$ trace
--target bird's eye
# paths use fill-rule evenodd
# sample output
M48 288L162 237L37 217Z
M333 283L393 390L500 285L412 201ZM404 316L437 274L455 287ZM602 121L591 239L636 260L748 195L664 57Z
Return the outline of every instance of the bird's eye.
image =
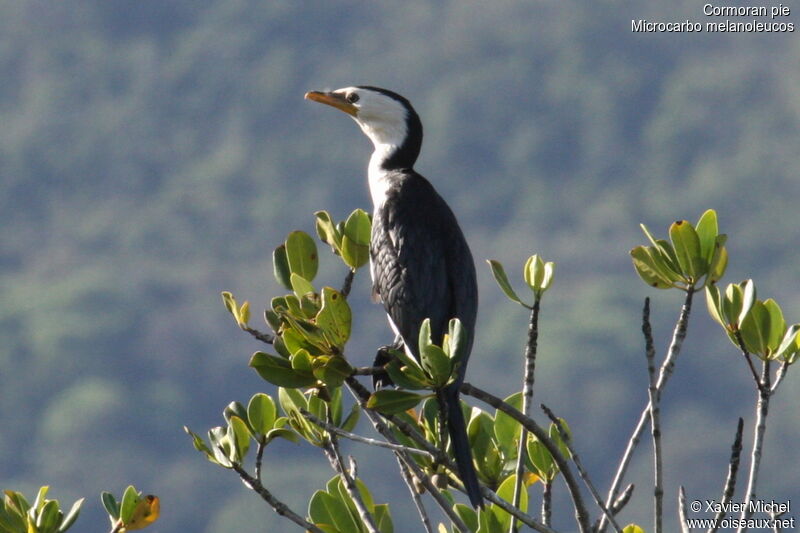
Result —
M357 93L350 93L346 95L346 101L352 104L358 102L360 97Z

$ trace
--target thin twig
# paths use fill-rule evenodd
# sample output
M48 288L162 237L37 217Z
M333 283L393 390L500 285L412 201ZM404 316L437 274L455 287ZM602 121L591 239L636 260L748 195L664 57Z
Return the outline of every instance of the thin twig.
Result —
M352 374L354 376L363 375L361 376L373 375L386 372L386 369L382 366L374 366L372 367L359 367L355 368Z
M619 525L615 520L610 510L606 508L599 493L588 475L588 472L584 469L580 458L574 448L569 434L562 425L561 421L550 408L541 403L541 408L555 425L560 435L563 442L570 454L570 456L578 471L579 475L590 492L597 505L608 518L617 533L621 533L621 529Z
M123 529L124 525L121 520L118 520L114 525L110 533L118 533Z
M530 416L531 407L535 377L535 368L538 339L538 321L540 306L540 297L538 293L535 298L529 321L528 336L525 352L525 356L522 411L525 416ZM523 485L522 478L524 473L526 454L527 431L522 427L518 447L518 452L515 472L516 476L512 503L514 507L519 507ZM512 517L509 527L509 533L514 533L516 529L516 520Z
M262 466L263 456L266 446L266 441L259 441L258 443L256 456L255 463L255 476L260 482L262 479Z
M677 358L681 350L686 334L693 300L694 288L690 287L687 292L666 356L661 366L656 387L657 394L661 394L674 370ZM648 399L648 404L641 413L639 420L629 440L606 499L606 506L611 508L611 504L616 498L635 449L638 444L643 430L649 418L650 404ZM607 524L607 518L604 514L597 529L598 533L603 533Z
M778 387L785 377L788 369L791 364L784 360L779 368L778 372L777 372L775 380L771 388L771 393L774 394Z
M266 503L270 505L277 514L288 519L309 531L316 533L325 533L322 529L309 522L293 511L285 504L276 498L264 487L260 481L249 474L239 465L235 463L232 466L233 470L237 472L244 484L259 495Z
M414 486L413 476L406 465L401 458L396 457L397 461L405 482L409 489L412 500L416 507L426 533L434 533L431 522L419 493Z
M726 481L724 486L719 508L707 533L715 533L726 515L726 509L734 494L742 448L743 426L743 420L740 416L738 420L737 430L734 442L731 448L731 453Z
M630 500L634 490L635 486L634 484L629 484L612 504L608 511L615 517L627 504ZM594 524L592 529L595 533L599 530L600 520L605 515L601 515Z
M654 478L654 533L661 533L663 525L663 475L661 441L660 414L660 395L656 389L655 364L655 351L650 320L650 298L645 298L642 321L642 331L645 339L647 367L649 381L648 394L650 409L651 431L653 444Z
M408 453L424 455L433 459L433 455L428 451L401 445L396 445L385 441L362 436L352 433L320 419L311 413L301 408L300 413L306 418L326 431L353 441L374 446L386 448L395 451L402 451Z
M542 523L548 527L551 525L552 505L552 481L548 480L542 480L542 493L541 516Z
M750 354L746 347L740 330L738 328L735 332L736 339L744 358L747 363L757 388L761 388L761 382L757 371L754 365Z
M753 515L750 503L756 499L757 478L759 469L768 413L771 390L770 383L770 361L765 359L762 363L762 370L761 379L759 383L753 446L751 456L751 461L744 509L741 514L741 523L736 533L742 533L747 531L747 520Z
M350 269L347 274L344 281L343 286L340 292L346 298L348 297L351 290L355 272L355 270Z
M347 470L344 464L338 444L338 437L334 434L330 434L323 448L332 466L339 476L358 513L359 517L369 533L380 533L372 515L367 508L362 498L354 479Z
M579 529L582 533L587 533L590 529L588 512L583 501L579 486L567 461L556 444L549 437L548 433L533 420L525 416L519 411L500 399L468 383L463 383L460 389L462 393L472 396L505 413L513 418L529 431L534 434L550 453L562 474L573 502Z
M274 343L274 336L270 334L262 332L254 328L248 326L244 324L241 329L252 335L256 339L270 345Z
M679 503L679 515L682 533L689 533L690 529L688 525L687 516L686 494L683 486L681 485L679 488L679 493L678 497Z

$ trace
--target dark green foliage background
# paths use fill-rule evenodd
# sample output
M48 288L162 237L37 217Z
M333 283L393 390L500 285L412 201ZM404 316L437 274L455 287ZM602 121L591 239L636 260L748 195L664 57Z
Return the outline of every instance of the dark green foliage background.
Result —
M238 331L219 300L220 290L231 290L258 310L279 290L270 273L270 252L292 228L313 231L313 211L327 208L337 219L369 203L364 173L370 146L346 116L302 101L304 91L362 83L390 87L411 98L423 118L427 136L418 170L430 177L458 213L479 265L481 292L480 324L468 379L503 396L518 388L527 315L504 300L482 259L499 258L519 280L524 259L535 251L558 263L555 282L543 304L537 396L567 419L598 485L605 487L647 393L639 319L643 297L654 296L654 326L662 351L677 314L681 295L648 290L635 276L626 251L644 240L636 225L642 221L662 235L673 218L697 218L706 207L717 209L732 257L726 282L754 276L762 297L776 296L790 322L800 321L798 201L800 197L800 41L795 34L632 34L630 19L707 21L699 1L655 3L594 1L530 2L292 2L180 0L12 0L0 3L0 431L1 486L30 492L45 482L61 500L89 497L79 530L103 530L99 491L120 493L129 482L162 498L163 516L152 531L245 532L289 530L229 473L206 463L180 429L184 423L199 431L219 423L223 405L269 388L245 364L257 343ZM752 422L753 385L741 357L707 316L700 297L685 350L664 399L668 518L674 526L677 484L685 484L690 498L718 499L737 416ZM766 499L797 499L800 385L791 371L772 408L760 486ZM330 474L325 461L309 448L281 443L267 453L266 483L298 510ZM402 499L393 509L399 531L414 530L412 512L388 454L351 447L377 500ZM378 309L369 303L367 272L359 274L352 298L356 323L349 358L363 365L391 335ZM632 471L638 490L625 521L649 522L649 457L639 452ZM324 257L322 280L337 287L346 274L339 260ZM564 499L556 497L557 526L573 527Z

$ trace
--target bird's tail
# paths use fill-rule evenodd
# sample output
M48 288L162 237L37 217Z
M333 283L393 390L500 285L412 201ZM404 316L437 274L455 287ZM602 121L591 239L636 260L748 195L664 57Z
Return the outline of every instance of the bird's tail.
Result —
M441 390L437 396L441 409L446 410L448 431L460 477L465 486L466 492L472 506L476 508L484 506L476 471L473 464L472 452L468 441L466 424L459 400L459 389L456 383L451 385Z

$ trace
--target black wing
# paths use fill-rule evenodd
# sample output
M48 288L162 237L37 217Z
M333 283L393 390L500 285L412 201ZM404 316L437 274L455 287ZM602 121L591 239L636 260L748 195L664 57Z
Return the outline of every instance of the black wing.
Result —
M425 318L430 318L433 341L439 344L451 318L458 317L469 333L468 347L471 348L476 317L478 300L474 262L462 232L450 208L425 178L414 172L399 171L388 176L391 184L382 208L376 213L372 229L371 253L374 290L380 298L390 319L413 355L417 355L419 327ZM466 368L466 359L462 365L461 376Z

